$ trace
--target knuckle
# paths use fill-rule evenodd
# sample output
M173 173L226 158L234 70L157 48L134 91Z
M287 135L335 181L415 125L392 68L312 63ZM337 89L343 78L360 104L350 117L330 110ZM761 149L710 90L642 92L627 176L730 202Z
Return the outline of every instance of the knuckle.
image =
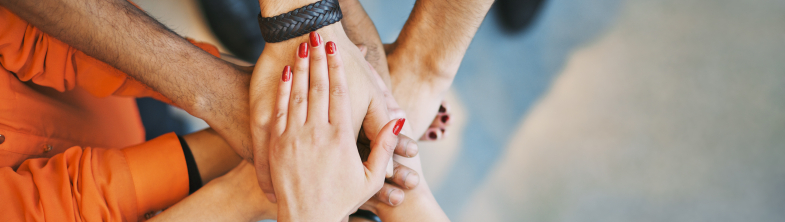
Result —
M275 116L276 119L280 119L286 115L288 113L282 108L276 108L275 113L276 113Z
M372 190L378 190L380 194L384 193L386 192L383 192L384 185L384 181L382 180L373 180L372 184ZM384 195L379 195L382 196Z
M394 119L403 118L405 117L405 113L402 109L398 108L389 108L388 111L390 116Z
M296 104L299 104L304 102L306 98L305 94L303 92L297 91L292 94L292 102Z
M348 95L348 91L346 87L341 85L336 85L331 88L330 92L332 96L340 97Z
M278 93L278 97L281 98L288 98L288 97L290 93L290 92L282 90L279 90ZM281 102L287 102L285 101L281 100L283 101Z
M393 152L397 144L397 140L391 139L383 139L380 144L382 147L386 152Z
M311 85L311 90L314 92L319 93L323 93L327 91L329 87L328 84L322 83L316 83Z
M325 56L323 53L312 53L311 56L312 61L318 61L325 60L326 57Z
M342 61L339 60L341 59L331 59L328 63L328 68L331 69L339 69L343 67L343 65Z
M309 66L307 65L296 65L293 72L296 73L308 73L309 71Z
M260 114L255 114L253 115L252 116L253 130L266 131L270 125L271 120L270 122L269 116L266 118L264 118L264 115Z

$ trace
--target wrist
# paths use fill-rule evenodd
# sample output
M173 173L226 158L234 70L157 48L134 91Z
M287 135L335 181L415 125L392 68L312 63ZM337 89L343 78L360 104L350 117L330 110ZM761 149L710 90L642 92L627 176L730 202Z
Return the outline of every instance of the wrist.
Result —
M318 207L309 207L304 204L296 204L294 203L290 204L284 203L287 201L281 201L278 205L277 221L285 222L294 221L340 221L347 215L340 215L337 210L325 210ZM331 204L319 203L322 206L328 206Z
M261 15L264 17L271 17L285 13L307 5L313 3L320 1L321 0L259 0L259 3L261 11Z
M441 208L436 201L427 185L428 184L421 184L413 190L405 191L405 196L406 198L402 204L394 207L384 204L378 204L373 212L383 221L445 221L446 216Z

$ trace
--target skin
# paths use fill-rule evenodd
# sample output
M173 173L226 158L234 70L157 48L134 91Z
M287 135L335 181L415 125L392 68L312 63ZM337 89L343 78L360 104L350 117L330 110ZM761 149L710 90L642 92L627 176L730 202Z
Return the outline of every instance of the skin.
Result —
M253 155L260 186L269 198L275 202L274 190L270 179L266 148L269 143L269 130L273 111L270 107L274 101L274 93L270 93L268 89L275 88L281 72L280 67L294 63L294 58L280 55L287 55L296 50L300 43L309 42L311 46L316 45L312 43L307 35L280 42L266 44L254 70L251 82L250 98L251 114L251 128L255 153ZM383 125L390 120L380 91L372 81L370 71L360 51L353 44L344 31L341 21L315 31L323 38L335 42L342 54L347 75L347 83L352 106L352 124L357 134L362 125L364 134L369 138L374 138ZM263 17L270 17L281 14L312 3L319 0L298 0L286 1L285 5L277 1L271 0L267 1L260 1L261 13ZM391 177L393 165L389 165L389 172Z
M250 70L221 60L192 45L125 0L88 0L82 1L60 0L40 0L34 1L12 0L0 0L0 4L48 34L91 56L117 68L161 93L188 112L207 121L217 133L223 136L241 156L246 156L250 147L250 135L247 128L237 123L247 123L249 119L248 113L247 94Z
M327 52L324 45L312 47L308 56L298 56L291 71L287 67L282 75L290 75L292 79L282 78L279 83L275 109L277 114L273 124L270 149L271 173L277 196L281 198L278 207L278 221L337 221L346 217L381 188L384 180L387 163L390 159L397 143L398 130L403 126L404 120L394 120L385 125L374 141L368 160L362 163L356 145L351 121L348 88L340 52L333 42L327 42Z
M279 43L267 44L254 70L232 64L217 58L194 46L125 0L38 0L34 1L12 0L0 0L0 4L43 31L83 52L116 68L161 93L189 113L206 121L242 158L254 163L261 187L269 194L273 194L267 161L268 128L274 100L275 82L279 77L277 68L292 62L290 57L277 56L295 49L306 37L301 37ZM364 126L364 133L374 138L379 129L389 120L377 89L368 78L369 69L360 53L345 34L341 22L319 29L320 34L339 43L345 59L349 89L352 100L352 119L355 132L359 132L360 126ZM315 2L302 0L264 0L259 2L264 16L276 15Z
M472 39L492 4L494 0L418 0L413 9L397 40L393 43L385 47L391 76L392 94L400 104L401 108L405 110L412 125L411 135L420 138L437 114L439 106L456 75L461 62Z
M488 1L451 1L453 2L430 0L419 0L396 43L385 47L393 81L393 90L398 93L387 94L389 113L400 116L409 115L407 122L401 135L410 132L415 136L422 136L417 130L411 130L409 126L427 126L432 123L433 114L428 112L436 113L441 97L447 90L457 72L458 66L473 36L492 2ZM383 201L373 198L361 207L376 213L384 221L448 221L432 194L422 175L419 157L406 159L395 157L394 160L404 163L418 172L419 184L415 189L406 191L406 201L396 207L390 207ZM218 179L187 199L200 198L200 192L208 193L212 190L228 190L240 193L248 193L239 189L227 189L223 187L232 187L234 183L221 183L226 180L233 181L243 177L248 184L248 178L231 174ZM233 211L215 209L223 205L218 204L210 207L207 211L218 211L218 215L229 217ZM388 101L394 95L397 100L406 106L396 107ZM388 189L395 189L386 184L375 196L383 196ZM173 207L156 217L176 212L177 208ZM435 35L416 35L407 33L422 33L422 29ZM408 95L406 91L418 92L422 96L418 97ZM418 108L417 103L421 103L423 107L427 107L430 103L435 108ZM475 8L467 14L460 13L467 8ZM270 212L264 209L264 204L256 212ZM419 120L413 120L412 116L425 116ZM234 201L247 201L252 204L254 200L238 199ZM437 27L451 27L451 30L441 30ZM188 205L187 209L200 208ZM377 81L377 86L382 81L380 77ZM243 195L248 198L254 195ZM426 91L416 91L423 88ZM276 218L272 216L265 219ZM433 13L437 11L443 14Z
M244 123L250 122L248 100L250 70L218 59L195 47L125 1L86 1L42 0L36 1L0 0L0 4L49 34L88 54L113 66L159 91L190 113L207 121L243 159L252 159L253 153L265 151L264 147L251 147L250 132ZM417 2L415 8L398 40L387 49L394 96L402 101L402 108L410 115L409 122L423 125L422 130L414 129L410 135L421 135L433 116L444 93L450 85L469 43L492 1L469 1L422 0ZM367 116L357 114L368 112L376 116L371 124L381 128L383 112L378 97L366 98L352 98L353 124L358 127ZM334 41L342 43L340 50L347 53L347 73L363 73L357 54L349 49L343 50L349 38L333 25L320 30L323 36L337 37ZM313 1L271 1L260 3L263 13L273 14L279 11L285 11L307 4ZM427 187L406 192L417 195L407 199L417 202L406 206L434 206L428 197L430 192ZM262 80L251 88L258 93L264 91L273 92L264 82L274 82L276 71L259 70L254 73L267 73L255 78ZM367 77L348 75L350 95L357 91L366 96L370 90L354 89L358 85L351 82L369 83ZM268 57L295 48L293 44L281 44L276 46L269 46ZM251 123L261 128L269 123L264 117L270 118L272 111L253 112L260 121ZM376 212L392 220L393 211L377 206ZM272 98L252 100L259 104L272 104ZM219 174L226 168L211 173L205 172L204 177L209 178ZM419 159L411 159L413 168L419 170ZM272 64L283 64L285 59L271 61ZM433 33L433 35L418 35L409 33ZM224 183L210 182L207 187ZM203 189L207 192L221 189ZM416 98L414 91L423 96ZM440 31L439 27L451 27ZM305 40L301 37L294 42ZM166 212L178 212L171 209ZM434 108L427 108L431 103Z

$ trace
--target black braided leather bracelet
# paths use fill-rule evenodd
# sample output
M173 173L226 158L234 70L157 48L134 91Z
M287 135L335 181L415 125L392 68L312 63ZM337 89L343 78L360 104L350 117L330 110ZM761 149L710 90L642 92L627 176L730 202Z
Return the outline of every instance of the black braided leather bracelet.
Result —
M279 42L304 35L321 28L337 22L342 19L342 13L339 5L338 0L322 0L280 15L272 17L263 17L259 14L258 19L262 36L266 42L272 43Z

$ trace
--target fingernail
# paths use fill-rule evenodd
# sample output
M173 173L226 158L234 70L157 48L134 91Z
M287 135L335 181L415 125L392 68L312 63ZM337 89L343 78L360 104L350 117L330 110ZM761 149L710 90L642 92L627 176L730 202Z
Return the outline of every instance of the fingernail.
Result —
M448 122L450 118L449 115L445 115L441 117L441 121L444 123L447 123Z
M405 118L400 118L396 123L393 129L393 134L397 136L401 130L405 122Z
M312 47L318 47L322 42L321 38L319 34L315 32L310 32L310 40Z
M446 112L446 108L442 105L440 105L439 112L440 113L445 113Z
M268 193L266 193L267 198L270 202L275 203L277 202L277 200L274 194Z
M409 177L409 174L413 174L411 172L405 177L404 181L404 185L408 190L417 186L419 182L419 176L416 174Z
M390 205L392 206L396 206L402 203L404 197L403 192L402 190L395 189L391 189L389 196L388 195Z
M434 140L438 138L437 134L435 132L431 131L428 135L430 139Z
M290 72L291 74L291 68L288 64L284 69L282 75L282 80L283 82L287 82L290 81L291 77Z
M407 182L407 179L408 177L411 173L411 171L407 171L407 172L403 177L404 186L406 189L410 189L406 182Z
M308 49L308 43L306 42L304 42L299 46L298 55L300 58L304 58L308 57L309 50Z
M328 42L327 42L326 46L326 50L327 54L334 54L336 50L336 46L334 42L330 41Z
M410 143L409 141L406 146L406 148L405 153L407 157L413 157L417 154L418 148L419 147L415 148L417 146L412 145L411 141Z

